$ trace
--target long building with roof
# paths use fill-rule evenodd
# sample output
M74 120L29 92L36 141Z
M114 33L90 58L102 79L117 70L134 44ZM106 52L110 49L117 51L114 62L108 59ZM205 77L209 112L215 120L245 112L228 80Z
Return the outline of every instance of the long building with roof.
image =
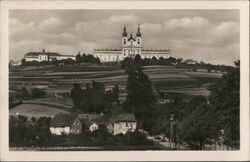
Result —
M138 54L140 55L142 59L147 58L151 58L155 57L158 59L161 57L165 58L169 58L170 56L170 50L168 49L143 49L142 44L142 35L140 30L140 26L138 26L136 36L135 34L135 38L131 33L129 37L126 30L126 26L124 26L123 32L121 38L121 48L119 49L94 49L93 55L99 58L101 62L117 62L122 60L127 57L136 57L134 56Z
M45 52L44 48L42 52L29 52L26 54L24 56L25 61L29 62L30 61L36 61L40 62L44 61L61 60L70 59L75 60L75 56L73 55L62 55L58 53L54 52Z

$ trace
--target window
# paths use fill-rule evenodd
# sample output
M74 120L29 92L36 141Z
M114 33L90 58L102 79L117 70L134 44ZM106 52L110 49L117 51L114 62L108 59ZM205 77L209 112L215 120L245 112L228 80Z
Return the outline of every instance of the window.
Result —
M137 43L140 44L140 39L139 40L138 38Z
M126 122L126 127L128 127L128 122Z

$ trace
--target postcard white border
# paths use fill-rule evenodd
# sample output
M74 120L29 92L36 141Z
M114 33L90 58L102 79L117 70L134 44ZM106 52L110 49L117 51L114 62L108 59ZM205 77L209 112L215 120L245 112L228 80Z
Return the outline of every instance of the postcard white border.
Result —
M0 160L3 161L191 161L198 161L202 160L211 161L235 161L239 160L241 161L250 159L249 140L249 2L247 1L1 1L1 67L0 71L1 77L1 96L0 101L1 105L0 109L1 131L1 149ZM240 101L241 105L240 112L240 135L241 143L239 151L102 151L81 151L72 152L68 151L64 152L51 152L17 151L9 151L8 144L8 75L9 31L9 9L108 9L131 9L197 9L239 9L240 13L240 51L241 69L240 92L241 96Z

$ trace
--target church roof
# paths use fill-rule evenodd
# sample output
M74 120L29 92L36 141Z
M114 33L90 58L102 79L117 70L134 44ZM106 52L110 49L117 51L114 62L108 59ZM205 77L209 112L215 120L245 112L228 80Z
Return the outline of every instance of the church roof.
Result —
M130 34L130 36L128 40L129 42L131 39L135 41L135 39L134 39L132 34Z

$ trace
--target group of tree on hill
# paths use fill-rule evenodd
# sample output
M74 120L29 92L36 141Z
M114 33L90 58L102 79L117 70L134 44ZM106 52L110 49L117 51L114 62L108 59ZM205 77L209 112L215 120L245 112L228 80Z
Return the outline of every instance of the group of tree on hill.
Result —
M97 57L92 56L94 55L88 54L86 55L84 52L81 56L80 52L76 55L76 59L75 62L79 64L82 63L94 63L99 64L100 63L100 59Z
M220 65L215 65L208 63L202 62L204 61L199 62L195 62L195 64L189 64L185 62L182 58L176 58L172 57L166 58L160 57L158 60L155 56L150 59L151 58L146 58L142 59L141 57L140 59L140 55L136 55L134 59L138 59L139 57L140 64L141 66L156 65L174 66L176 68L188 69L191 70L196 71L196 69L207 69L208 72L211 72L212 70L216 72L219 71L228 71L232 69L233 68L232 66ZM121 64L122 69L123 69L127 66L129 58L125 58L124 60L120 62Z
M71 97L73 101L74 105L74 108L81 111L81 112L90 113L109 113L112 106L111 103L117 101L119 93L119 89L118 85L115 85L113 89L110 91L105 92L105 88L104 84L99 82L93 81L92 84L92 88L87 82L86 87L86 89L82 89L80 84L76 83L74 84L72 89L71 92Z
M155 99L156 97L153 91L151 82L148 77L143 71L141 65L141 60L139 56L137 56L133 59L127 57L124 61L123 67L128 75L127 87L128 93L127 98L123 105L124 110L131 113L134 113L137 119L139 124L138 126L153 135L160 134L164 134L168 137L171 137L170 127L171 123L170 118L173 115L173 119L176 124L176 130L174 138L176 138L171 140L182 145L187 145L190 149L197 150L204 149L206 144L213 144L216 142L238 149L239 147L239 70L239 62L234 63L236 66L230 69L220 80L209 86L209 88L211 95L207 98L203 96L196 96L187 102L177 96L173 97L170 102L161 105L157 104Z

